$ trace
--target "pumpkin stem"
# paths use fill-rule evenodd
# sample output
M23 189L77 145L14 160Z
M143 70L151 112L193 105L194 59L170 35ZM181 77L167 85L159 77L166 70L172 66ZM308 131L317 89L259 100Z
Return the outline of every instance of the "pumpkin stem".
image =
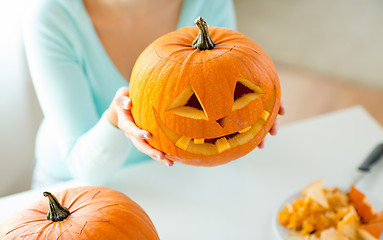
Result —
M207 23L205 21L200 15L195 21L195 23L199 29L199 33L197 37L193 42L192 46L201 50L209 50L214 48L215 44L211 38L209 34Z
M44 192L43 195L49 199L49 210L47 215L47 219L53 221L53 222L62 221L68 217L70 213L68 209L67 208L62 206L54 195L49 192Z

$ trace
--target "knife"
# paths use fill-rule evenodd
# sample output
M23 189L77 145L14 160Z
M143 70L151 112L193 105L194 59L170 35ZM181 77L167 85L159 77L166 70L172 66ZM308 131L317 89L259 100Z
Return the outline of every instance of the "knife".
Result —
M361 164L358 168L358 169L357 173L352 182L353 185L357 184L371 169L371 167L375 164L382 158L383 154L383 143L380 143L375 147Z

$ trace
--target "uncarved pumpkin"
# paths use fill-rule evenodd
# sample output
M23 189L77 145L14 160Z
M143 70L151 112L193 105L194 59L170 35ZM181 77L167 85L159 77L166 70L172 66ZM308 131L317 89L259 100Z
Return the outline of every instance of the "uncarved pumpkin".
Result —
M148 140L149 144L159 150L179 158L178 162L200 166L213 166L223 164L247 154L259 144L271 129L278 114L280 106L280 85L276 70L271 60L263 50L253 41L241 33L227 28L208 26L200 16L196 21L197 27L185 27L165 35L156 40L145 49L135 63L130 80L129 94L132 101L132 115L137 126L152 133L153 138Z
M0 239L47 240L65 240L70 239L75 240L84 239L107 240L130 239L159 240L159 238L153 224L148 216L140 206L122 193L105 187L88 186L64 190L56 194L57 198L48 192L43 193L50 199L44 198L12 216L0 225Z

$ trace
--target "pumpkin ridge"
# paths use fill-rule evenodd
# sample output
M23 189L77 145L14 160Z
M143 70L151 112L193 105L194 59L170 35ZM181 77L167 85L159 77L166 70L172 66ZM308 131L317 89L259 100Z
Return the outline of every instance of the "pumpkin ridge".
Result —
M80 231L80 236L88 223L88 221L86 221Z
M53 224L53 222L49 222L45 224L39 227L40 228L34 231L29 233L23 234L20 235L21 238L26 237L28 236L37 234L37 237L36 235L35 239L40 236L43 231L49 227L47 226L51 226L49 225ZM38 228L38 225L37 226Z
M254 53L260 56L262 56L261 52L256 49L256 47L260 47L258 46L247 46L246 44L242 43L236 43L236 46L238 46L235 50L243 54L247 54L245 55L256 57L251 54L249 54L249 51Z
M33 223L37 221L46 221L46 219L40 219L38 220L32 220L26 221L22 223L21 224L16 226L5 233L7 235L19 229L24 227L30 223Z
M154 50L159 58L162 60L162 59L166 59L169 58L174 55L178 54L182 52L193 52L197 49L185 49L183 48L176 50L170 54L166 57L161 57L158 51L158 48L161 48L159 47L155 47ZM160 46L163 48L167 47L165 46Z
M179 64L182 65L181 69L179 70L179 74L177 76L177 80L175 80L176 83L180 82L184 75L186 70L187 65L185 64ZM186 63L195 55L196 51L196 50L190 53L184 61ZM161 58L161 60L159 64L156 67L158 66L163 62L167 63L168 59L164 58ZM198 99L198 97L193 88L192 89L192 90L196 96ZM166 108L167 110L169 106L165 106ZM167 71L170 73L173 71ZM203 109L204 107L202 106L202 102L201 105ZM204 109L205 115L206 113ZM173 68L175 67L174 65ZM173 60L172 62L174 62ZM149 77L148 79L150 79ZM148 80L147 82L149 82Z
M185 31L186 32L188 33L191 40L192 43L193 41L197 36L199 31L197 27L193 26L192 27L188 26L190 27L183 27ZM189 43L188 46L191 46L192 47Z
M187 64L189 65L191 65L204 64L208 62L219 58L225 55L230 52L235 48L236 48L236 44L221 54L216 56L216 57L211 58L202 62L188 62ZM168 61L174 62L174 63L182 65L186 65L186 64L186 63L179 62L169 58L170 55L166 57L162 57L158 52L156 48L155 47L155 51L157 55L157 56ZM202 50L200 50L196 49L192 52L198 52ZM211 50L209 51L213 51L215 50Z
M82 209L92 205L97 204L102 204L104 200L105 199L96 199L97 203L93 202L91 203L87 203L80 206L72 210L71 211L71 215L74 215L72 214L81 210L84 210ZM100 209L113 206L117 205L121 205L117 203L112 203L114 204L110 204L101 208ZM94 200L94 198L93 197L87 200L85 201ZM83 204L85 202L84 200Z
M167 72L167 79L170 79L172 74L173 73L175 68L180 66L178 66L173 64L169 68ZM168 84L167 83L166 88L167 90L171 91L175 91L175 88L174 88L176 84ZM165 97L166 98L171 98L164 93L168 91L162 91L158 99L164 99L164 95ZM161 104L157 106L160 108L164 108L168 110L168 108L171 103L167 105L163 105L161 101ZM177 83L178 82L174 80L175 83ZM150 110L152 110L151 108Z
M80 235L81 235L82 232L88 222L89 221L84 221L86 222L82 224L78 224L74 222L67 219L66 220L66 224L67 222L70 226L71 227L76 226L78 227L76 228L80 230L78 232L74 230L70 230L70 232L68 229L68 232L74 233ZM99 222L109 222L109 220L107 221L96 221Z
M130 218L128 218L128 220L134 223L144 224L146 227L146 231L149 230L153 235L157 235L154 224L151 221L149 217L145 211L138 205L133 202L128 205L129 206L124 206L120 204L116 204L108 205L109 207L114 206L121 206L120 211L124 212L126 214L134 217L134 219ZM102 210L105 208L101 208L98 212L99 212L104 215L104 217L108 220L104 222L106 222L112 226L115 230L122 234L126 234L124 230L119 228L118 227L115 223L110 220ZM85 229L85 225L89 222L87 221L81 231L81 232ZM134 208L138 208L138 210L136 209Z
M247 64L251 64L253 67L250 68L256 68L259 72L263 73L259 75L267 76L268 79L272 80L274 87L276 87L276 89L278 89L277 87L280 87L275 84L278 79L277 74L273 71L270 70L272 69L265 68L265 64L263 63L263 59L256 58L256 57L251 55L246 52L239 52L250 59L252 59L252 61L248 61ZM257 85L259 85L261 80L258 76L257 81ZM249 72L249 67L247 67L246 68ZM263 77L262 79L266 79L267 78Z
M46 231L44 230L47 230L49 226L53 224L53 222L49 222L49 223L45 225L40 228L36 237L34 238L37 239Z
M102 191L99 190L90 198L93 199Z
M145 225L146 227L146 229L150 229L152 231L150 232L154 234L156 233L154 225L151 221L149 222L150 219L148 215L144 212L140 213L135 211L127 211L127 214L131 215L135 217L135 221L133 222L137 223L138 222ZM118 229L117 230L121 232L121 233L125 233L118 228L113 224L110 224L114 227ZM140 206L139 208L143 211L143 210Z
M102 209L114 206L120 206L120 204L116 203L112 203L114 204L108 204L110 205L103 206L99 208L98 209L98 210L102 210Z
M136 109L141 109L144 101L142 101L144 98L145 93L137 94L136 94L131 91L129 91L129 95L131 99L135 96L137 95L140 100L136 102L132 102L132 113L136 111ZM152 76L155 69L161 64L162 60L160 57L159 63L158 61L153 68L154 69L147 68L143 70L141 69L140 73L137 75L144 75L145 77L149 76L148 80L149 79L152 80ZM133 119L138 127L142 128L142 123L144 120L144 113L143 112L139 113L137 114L139 115L133 116ZM130 82L130 89L133 89L135 85L139 85L139 87L144 89L146 90L149 83L149 81L143 82L137 81L137 83L135 82ZM131 75L136 74L136 67L134 67ZM156 48L153 48L154 52L156 52ZM143 52L148 51L148 49ZM150 129L145 129L148 130Z
M82 205L77 208L73 210L71 210L71 214L72 214L79 211L84 209L85 208L89 206L91 206L95 203L88 203L83 205Z
M66 231L67 233L67 230L63 230L65 231L61 231L59 235L56 239L57 240L61 238ZM71 239L73 240L73 238ZM61 230L61 229L60 228L60 230Z
M78 195L77 196L77 197L71 201L71 202L68 206L67 208L69 209L72 208L72 207L78 200L79 199L86 195L89 191L86 191ZM64 201L61 202L64 203Z
M145 92L141 94L141 99L151 99L146 95L150 95L150 91L148 89L150 88L146 87L150 84L152 84L152 79L153 81L154 74L160 74L158 73L160 72L156 71L159 66L166 63L162 58L154 67L153 70L152 68L148 74L145 74L149 80L144 82L144 89L147 91L143 91ZM140 119L140 123L136 124L139 126L137 127L143 127L138 124L142 123L143 119L145 119L144 112L141 112ZM143 102L146 102L144 101L140 101L140 105L139 107L141 110ZM157 53L156 49L155 50Z
M186 58L185 58L183 62L179 63L181 65L189 65L191 61L191 59L195 56L198 51L197 49L193 49L190 53L188 53ZM172 60L171 57L178 51L175 51L168 55L165 59L169 61L169 60L171 61ZM171 62L177 63L177 62L173 60L173 61ZM182 73L184 70L184 66L182 69ZM158 53L157 50L156 52ZM179 79L178 80L179 82Z
M67 227L63 224L61 226L65 229L60 235L57 239L63 238L62 237L64 233L70 234L69 235L71 238L73 240L72 232L73 233L77 234L77 233L69 231Z
M209 31L214 42L217 44L218 41L223 42L221 41L228 42L234 42L239 40L237 39L248 41L248 39L244 34L240 32L235 30L222 27L214 26L210 26L209 24Z
M42 236L42 239L51 239L53 238L49 237L55 230L55 227L58 225L55 225L52 221L50 224L50 227L45 230L47 231L44 231L44 235L46 236Z
M46 213L38 209L30 209L30 211L39 213L44 214ZM44 220L46 220L45 218Z
M206 84L210 83L208 78L206 76L206 64L199 65L200 69L201 68L200 72L202 76L203 81L202 81L205 85L206 86ZM225 85L225 88L228 88L230 84L228 81L230 81L226 75L224 74L225 79L220 83ZM212 119L212 116L210 115L217 115L213 113L210 112L212 111L207 112L205 108L204 111L206 115L207 115L208 119ZM206 105L206 104L207 103L203 104L203 101L199 100L201 101L201 104ZM208 89L207 87L204 87L204 89ZM210 61L206 61L206 63L208 62ZM212 109L207 109L210 110ZM215 120L214 118L213 120Z
M233 50L236 51L243 56L247 56L245 57L251 59L254 61L247 62L247 64L252 63L252 64L257 66L258 70L259 68L259 67L257 63L258 62L261 60L255 56L251 54L250 55L248 51L244 51L244 50L240 48L236 48L236 49ZM259 55L259 56L263 56L261 54L256 51L256 50L252 48L248 48L248 50L250 50Z

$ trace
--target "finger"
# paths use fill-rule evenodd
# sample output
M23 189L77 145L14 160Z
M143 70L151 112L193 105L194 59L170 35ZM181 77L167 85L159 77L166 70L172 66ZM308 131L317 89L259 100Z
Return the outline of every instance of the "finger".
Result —
M125 134L129 137L133 137L139 139L150 139L151 135L148 131L140 129L133 121L133 119L129 111L124 110L120 108L117 108L116 110L118 118L118 126L121 130L125 132Z
M115 94L116 97L125 96L129 96L129 88L125 86L124 87L120 87L116 92L116 96Z
M125 110L126 110L130 111L132 106L132 102L130 98L126 96L121 96L116 99L116 104L121 108Z
M117 98L116 102L117 106L116 105L116 110L118 117L118 127L126 133L128 137L131 136L137 138L143 139L147 139L151 138L151 134L147 131L143 130L136 126L134 122L133 117L130 110L131 108L131 101L129 97L123 96L121 96Z
M146 154L152 158L157 160L161 161L165 159L165 157L163 153L155 149L151 146L145 141L140 139L132 139L133 144L135 145L138 150Z
M284 115L286 112L286 110L284 106L283 102L280 103L279 115Z
M172 161L180 161L181 159L181 158L174 156L173 156L169 154L165 154L165 158L166 158Z
M275 134L276 136L279 128L279 121L277 118L276 121L275 121L273 126L270 131L270 134L274 136Z
M150 133L137 127L134 121L130 111L131 102L130 98L129 98L125 96L119 96L116 100L116 111L118 118L118 127L125 132L125 134L129 137L133 137L143 139L149 139L150 137ZM120 88L119 91L124 91L124 90Z
M136 139L138 140L132 140L133 144L135 145L138 150L146 154L156 160L170 167L171 166L173 165L173 161L170 160L165 158L165 154L155 149L146 142L147 141Z
M169 167L173 166L174 165L174 161L173 161L169 159L165 158L164 163Z
M130 121L125 121L123 122L119 120L118 125L118 126L129 138L142 139L150 139L152 136L148 131L144 130L141 129L136 126L135 123L134 123Z
M160 152L162 155L163 153L164 158L162 159L155 159L161 162L162 163L163 163L169 167L173 166L174 165L174 161L165 157L166 155L164 153Z
M263 149L264 148L265 140L266 139L263 139L258 146L258 148Z
M178 157L169 155L170 154L165 154L165 158L170 161L169 163L170 165L168 166L172 166L174 165L174 161L177 161L182 160Z
M120 96L122 97L118 97L115 101L115 107L117 114L121 114L119 117L121 116L124 120L132 121L132 122L134 121L133 117L131 113L131 99L125 96Z

